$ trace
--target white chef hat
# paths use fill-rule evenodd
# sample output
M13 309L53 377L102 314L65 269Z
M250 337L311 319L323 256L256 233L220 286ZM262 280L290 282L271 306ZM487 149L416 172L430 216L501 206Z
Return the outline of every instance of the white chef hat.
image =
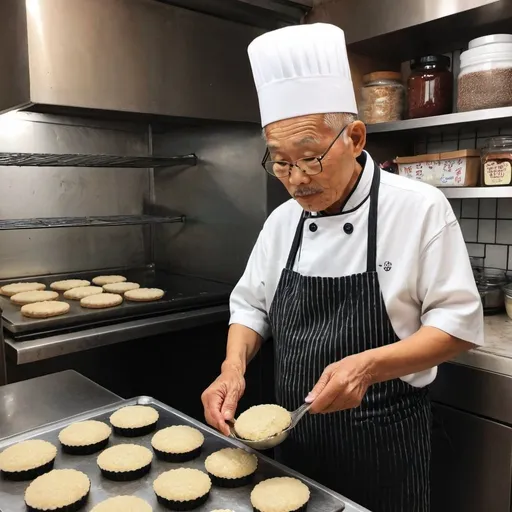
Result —
M248 47L248 52L259 100L262 126L281 120L309 114L330 113L357 113L356 101L350 71L344 33L340 28L330 24L316 23L316 24L291 26L268 32L256 38Z

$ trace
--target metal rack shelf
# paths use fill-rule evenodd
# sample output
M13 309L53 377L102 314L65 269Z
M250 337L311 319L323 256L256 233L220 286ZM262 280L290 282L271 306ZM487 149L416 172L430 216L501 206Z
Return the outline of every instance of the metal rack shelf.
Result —
M387 134L395 132L410 132L441 133L458 132L464 129L475 127L479 129L495 127L499 127L503 125L503 121L509 119L512 123L512 107L502 107L504 108L487 109L456 113L417 119L411 119L394 122L373 124L367 126L367 134Z
M512 189L511 185L506 187L477 187L445 188L439 188L444 193L446 197L451 199L462 198L512 198Z
M170 217L162 216L140 215L123 215L119 216L102 216L80 217L59 217L5 220L0 220L0 230L15 230L30 229L53 228L78 227L102 227L111 226L134 225L173 223L183 223L185 220L185 216L176 216Z
M69 154L29 153L8 153L2 152L0 155L0 166L13 166L80 167L103 168L107 167L124 168L147 168L166 167L180 165L196 165L197 159L195 154L168 157L152 156L127 156L105 155Z

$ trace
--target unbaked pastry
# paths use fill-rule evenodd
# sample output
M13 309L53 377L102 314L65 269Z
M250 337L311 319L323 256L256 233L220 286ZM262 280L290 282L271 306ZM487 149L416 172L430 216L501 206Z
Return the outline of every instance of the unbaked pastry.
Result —
M123 302L123 297L117 294L101 293L87 296L80 300L80 305L85 308L94 309L99 309L113 307L119 305Z
M60 295L54 291L29 291L27 292L23 292L13 295L10 299L14 304L23 306L23 305L37 302L50 301L57 299Z
M67 313L71 306L67 303L59 301L45 301L41 302L38 302L25 305L21 307L21 315L32 318L46 318L63 315Z
M103 286L103 285L116 283L123 282L127 281L127 278L123 276L119 275L103 275L93 278L93 283L98 286Z
M158 300L162 298L165 292L163 290L156 288L140 288L128 291L124 295L125 299L131 301L141 302L152 301Z
M14 283L7 285L3 286L0 290L1 294L9 297L22 292L44 290L46 287L46 285L36 282L22 282L18 283Z
M81 299L89 296L98 294L103 293L103 288L94 286L85 286L81 287L73 288L64 292L64 298L71 300L81 300Z
M68 280L63 280L54 282L49 285L52 290L62 291L66 291L78 287L89 286L90 282L86 280L72 279Z

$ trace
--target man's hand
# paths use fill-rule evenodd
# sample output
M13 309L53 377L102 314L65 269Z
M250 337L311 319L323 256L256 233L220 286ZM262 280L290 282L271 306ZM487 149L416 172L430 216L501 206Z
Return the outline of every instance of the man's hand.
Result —
M204 408L205 420L212 426L227 436L229 435L229 428L225 421L233 421L238 403L245 390L245 380L241 370L233 366L223 367L220 375L203 393L201 398Z
M313 389L306 398L306 402L311 403L310 413L329 413L339 411L356 407L360 405L367 390L372 381L371 377L367 370L368 365L366 356L362 353L347 357L326 367L322 375Z

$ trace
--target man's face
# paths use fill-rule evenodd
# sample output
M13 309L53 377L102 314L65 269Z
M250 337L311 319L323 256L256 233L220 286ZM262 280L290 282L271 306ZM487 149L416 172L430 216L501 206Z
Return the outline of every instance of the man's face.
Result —
M357 166L355 158L362 150L356 140L356 145L347 132L351 129L350 125L334 144L322 161L322 172L312 176L302 172L296 165L292 169L290 175L279 179L304 210L316 212L328 209L343 198L349 186L353 181ZM281 160L291 162L310 157L321 157L338 134L325 124L323 115L309 115L275 122L265 127L265 132L271 160Z

